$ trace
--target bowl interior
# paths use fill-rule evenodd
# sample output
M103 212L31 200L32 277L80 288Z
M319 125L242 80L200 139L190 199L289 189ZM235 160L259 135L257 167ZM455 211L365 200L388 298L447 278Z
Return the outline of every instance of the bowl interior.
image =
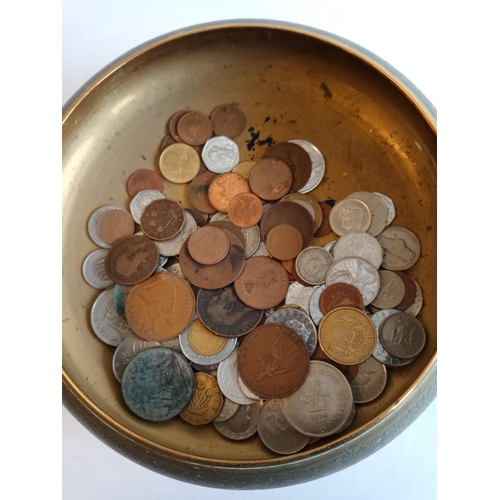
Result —
M424 305L420 318L428 335L426 347L416 361L404 368L389 368L388 384L382 396L368 404L358 405L353 425L342 434L323 439L307 447L302 454L336 442L361 429L405 394L429 363L436 351L436 132L404 92L371 65L328 40L293 29L233 25L222 28L198 29L187 35L173 36L140 51L104 77L66 113L63 131L63 368L85 398L116 422L136 435L180 454L237 463L278 458L256 436L242 443L223 439L212 426L191 426L178 418L163 424L148 423L133 416L124 405L119 384L113 376L111 362L114 349L97 340L90 325L90 308L100 292L85 283L81 270L85 257L96 248L87 231L88 220L93 211L107 203L129 208L130 200L125 187L128 176L140 167L158 170L159 145L166 134L166 123L174 112L181 109L199 110L208 114L219 104L238 102L247 117L247 131L237 139L242 160L260 160L271 139L277 142L303 138L319 147L325 157L327 169L324 180L312 194L318 200L340 200L354 191L378 191L393 198L398 215L392 224L407 227L417 234L422 246L421 259L407 273L417 280L423 290ZM187 185L176 186L166 184L165 195L188 207ZM322 245L334 238L331 234L312 243Z

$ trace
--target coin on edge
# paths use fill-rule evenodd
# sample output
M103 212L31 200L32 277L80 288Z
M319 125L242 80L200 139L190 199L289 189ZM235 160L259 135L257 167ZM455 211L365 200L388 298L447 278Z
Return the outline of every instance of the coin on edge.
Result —
M193 425L204 425L211 422L219 414L223 404L223 397L219 387L215 378L203 372L198 372L195 374L196 384L196 388L192 397L187 407L180 413L180 417L185 421Z

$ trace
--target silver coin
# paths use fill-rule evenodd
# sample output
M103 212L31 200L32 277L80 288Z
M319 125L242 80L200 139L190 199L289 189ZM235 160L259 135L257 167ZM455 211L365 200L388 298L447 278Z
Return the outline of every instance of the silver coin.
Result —
M333 249L338 240L334 240L324 245L323 249L324 248L326 250L333 256L334 249L333 251Z
M133 335L133 333L125 319L117 313L114 303L114 287L111 287L101 293L94 303L91 310L91 325L97 337L106 344L113 346L118 346L124 339Z
M207 373L217 379L217 371L219 364L209 365L206 366L197 364L197 363L192 362L190 363L194 371Z
M168 257L165 256L160 254L159 259L158 267L163 267L168 261Z
M226 173L232 171L237 166L240 161L240 156L238 146L234 141L224 136L217 136L208 140L202 150L202 158L207 168L211 171L217 173Z
M112 361L112 366L113 372L117 380L121 382L124 370L133 357L137 355L140 352L148 348L160 346L160 343L155 341L148 341L134 335L123 340L123 341L115 350Z
M310 177L305 186L297 191L300 193L308 193L315 189L321 182L325 174L326 166L324 157L321 152L316 146L309 142L304 140L290 140L289 142L297 144L303 148L308 154L311 160L312 165L312 169Z
M370 227L371 221L371 213L367 204L360 200L350 199L344 199L335 204L329 215L329 221L332 231L339 236L344 236L354 232L365 232Z
M138 192L132 200L130 204L130 210L132 217L136 223L140 224L143 213L146 207L154 201L166 198L161 192L154 190L144 190Z
M255 403L255 401L247 397L242 391L237 381L238 374L237 369L237 362L238 348L235 348L228 358L224 359L219 365L217 372L217 380L220 388L225 397L238 404L243 405L249 405Z
M389 226L377 238L383 250L383 256L382 267L389 270L396 271L401 271L406 270L413 266L419 259L421 251L420 241L414 233L407 228L396 226Z
M328 271L326 279L326 285L329 286L332 284L341 282L350 284L356 287L363 297L364 306L370 304L377 295L380 288L380 282L378 273L374 267L365 260L355 257L347 257L334 263Z
M261 240L257 249L253 255L254 257L259 256L263 256L270 257L270 255L264 242L264 241Z
M381 198L370 192L356 192L346 197L346 199L354 199L362 201L369 207L371 214L371 223L369 227L366 231L373 236L379 235L387 226L388 214L388 210Z
M338 432L342 432L348 427L352 424L354 418L356 413L356 405L353 403L350 415L349 416L344 425L340 428Z
M312 320L318 327L323 317L324 316L319 307L319 300L322 293L325 290L326 286L324 283L322 286L316 287L310 298L309 303L309 313Z
M266 319L265 324L279 324L287 326L297 333L304 342L308 351L310 357L315 350L317 345L317 331L315 326L310 317L299 309L292 308L278 309Z
M105 268L105 260L108 250L106 249L99 249L90 253L85 260L82 267L83 276L86 282L91 286L97 289L105 289L111 287L114 283L108 275Z
M237 412L240 407L241 406L224 397L223 405L219 414L212 422L222 422L227 420L233 416Z
M422 308L423 304L423 297L421 288L415 280L412 280L415 282L416 288L416 296L414 302L410 307L405 310L406 313L411 315L415 317L419 314Z
M285 300L285 304L294 304L300 306L309 315L309 301L311 296L314 291L314 287L307 287L303 285L296 281L290 283L288 291Z
M309 442L310 438L302 434L293 428L286 420L281 411L279 399L269 399L263 406L260 412L258 420L258 434L264 445L273 451L280 454L287 455L298 452L306 446Z
M273 308L269 309L268 309L264 311L264 313L267 319L267 317L268 317L275 312L275 309Z
M310 437L322 437L331 435L337 432L342 428L352 411L353 399L352 391L345 377L338 369L327 363L319 361L311 361L308 376L300 388L291 395L280 400L280 407L285 418L295 430Z
M103 214L109 211L114 210L121 210L127 212L123 207L108 205L100 208L95 211L91 216L88 223L88 231L89 235L94 242L99 246L103 248L111 248L112 245L105 242L99 235L97 230L97 226L99 221Z
M242 232L244 238L245 254L245 259L255 255L261 241L260 228L256 225L248 228L240 228Z
M288 201L299 204L305 208L311 216L312 220L315 221L315 212L313 207L311 204L304 200L292 199L294 200L287 199L283 199L283 201Z
M384 203L385 204L388 211L388 218L386 223L386 227L392 223L396 216L396 211L394 203L392 199L387 196L383 194L378 192L374 192L375 195L381 198L381 199Z
M245 384L242 380L239 374L238 373L237 380L238 384L244 395L250 399L254 400L255 401L259 401L262 399L261 398L250 390Z
M180 233L172 239L163 241L155 241L161 255L164 256L174 256L179 255L182 246L185 241L198 227L195 220L191 214L184 209L184 221Z
M172 262L165 268L167 272L170 272L182 278L187 281L185 277L182 272L180 264L177 262Z
M380 326L380 339L386 351L395 356L402 359L413 359L421 353L425 346L426 342L426 332L419 320L404 312L401 311L386 318Z
M232 440L242 440L250 438L257 433L257 425L259 414L263 405L263 401L252 402L252 404L242 405L232 417L222 422L218 422L214 419L212 423L218 432L225 437Z
M178 351L181 351L179 339L177 336L176 338L169 340L164 341L160 341L160 345L163 347L168 347L174 349Z
M326 275L334 260L330 253L322 247L310 246L300 252L296 259L295 265L297 274L303 281L312 285L319 285L325 283Z
M354 402L360 404L372 401L378 397L383 391L387 382L387 371L384 364L381 363L372 356L358 365L358 372L355 378L349 382L353 393Z
M220 221L229 219L228 215L220 212L217 212L217 213L211 216L210 218L210 222Z
M119 315L125 317L125 305L127 296L130 291L131 287L126 285L116 284L114 287L114 291L113 295L115 308Z
M363 233L353 233L340 237L333 250L333 255L335 262L346 257L358 257L363 259L370 263L375 269L379 270L383 257L383 251L381 246L377 239L369 234L365 232Z
M371 304L380 309L384 309L395 308L403 299L405 295L405 285L402 279L395 272L384 270L379 270L380 288L379 292Z

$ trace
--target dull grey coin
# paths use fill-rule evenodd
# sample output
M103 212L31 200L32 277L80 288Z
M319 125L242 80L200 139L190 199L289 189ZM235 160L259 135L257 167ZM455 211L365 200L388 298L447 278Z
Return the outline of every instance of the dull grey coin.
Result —
M387 382L387 371L384 364L378 361L371 355L368 359L358 365L358 374L349 382L353 393L354 403L365 403L375 400L383 391Z
M182 272L180 264L177 262L172 262L165 267L166 271L175 274L180 277L187 281L185 277Z
M261 400L261 398L250 390L245 384L241 378L239 374L238 373L237 380L238 384L240 388L247 398L254 400L255 402Z
M346 197L346 199L355 199L364 202L369 208L371 215L371 222L369 227L366 231L373 236L379 235L387 226L388 214L388 210L384 202L381 198L370 192L356 192Z
M140 191L135 195L130 204L130 212L133 218L136 223L140 224L142 216L146 207L154 201L166 198L161 192L154 190L144 190Z
M328 251L321 247L314 246L310 246L301 251L297 257L295 263L296 272L301 279L305 282L312 285L319 285L325 283L326 275L334 260L332 256Z
M209 222L213 222L227 220L229 219L229 216L226 214L219 212L217 212L217 213L211 216Z
M405 312L415 317L419 314L422 308L423 304L423 297L421 288L415 280L413 279L415 283L416 287L416 296L413 304L404 311Z
M321 152L316 146L309 142L304 140L291 140L287 142L294 143L302 147L308 154L311 160L312 165L312 169L310 177L306 184L298 192L303 194L308 193L315 189L321 182L325 174L326 166L325 159Z
M115 308L119 315L125 317L125 307L126 299L131 288L132 287L126 285L116 284L114 287L114 293L113 295Z
M161 255L168 257L179 255L182 245L186 240L198 227L195 220L191 214L184 209L184 221L181 230L177 236L169 240L161 241L155 241Z
M264 242L264 241L261 240L257 249L253 255L254 257L258 256L262 256L271 257Z
M179 338L177 337L175 338L170 340L164 341L160 341L160 346L164 347L168 347L176 350L180 352L181 352L180 344L179 342Z
M115 350L112 361L112 366L113 372L117 380L121 382L124 370L133 357L134 357L140 352L148 348L160 346L160 343L153 341L148 341L134 335L123 340L123 341Z
M414 359L424 349L426 342L426 333L420 321L414 317L404 312L399 312L386 318L380 326L380 339L385 349L392 355L402 359Z
M340 237L333 249L333 256L335 261L341 260L342 258L349 257L356 257L364 259L368 262L377 270L380 268L383 258L383 251L381 246L377 239L369 234L365 232L363 233L353 233Z
M417 262L420 256L421 251L421 247L419 239L413 232L406 228L397 226L390 226L383 231L377 238L383 250L383 256L382 267L388 270L399 271L407 270Z
M109 211L114 210L121 210L127 212L123 207L108 205L99 208L92 214L89 220L88 225L88 229L89 235L94 242L99 246L103 248L111 248L112 245L105 242L99 235L97 229L98 223L103 214Z
M126 367L122 377L122 392L126 405L135 415L146 420L158 422L167 421L180 414L189 403L194 393L196 385L193 370L184 356L174 349L159 347L152 347L141 352L134 357Z
M388 218L386 224L386 226L390 225L393 221L396 216L396 211L394 203L392 199L387 196L383 194L378 192L374 192L373 194L379 197L384 203L385 204L388 211Z
M238 374L237 367L237 356L240 348L235 348L228 358L224 359L219 365L217 371L217 380L220 388L224 396L236 403L242 405L250 405L256 402L255 401L247 397L242 391L237 381Z
M338 240L334 240L324 245L324 247L323 248L329 252L333 257L334 253L333 249Z
M222 422L211 421L218 432L225 437L232 440L242 440L250 438L257 433L257 427L259 414L263 405L263 401L252 402L252 404L242 405L232 417Z
M310 298L309 303L309 313L312 320L317 327L320 323L323 317L324 316L319 307L319 299L322 293L325 289L327 285L320 285L322 286L316 287Z
M240 156L238 146L236 143L227 137L223 136L217 136L208 140L202 150L202 158L206 166L210 171L221 174L232 171L240 162Z
M403 299L405 295L405 285L401 277L392 271L380 270L379 272L380 284L380 288L379 292L371 304L380 309L384 309L395 308Z
M85 260L82 267L83 276L87 283L91 286L98 289L105 289L110 287L115 283L108 275L105 268L105 260L108 250L106 249L99 249L90 253Z
M309 301L311 296L314 291L315 287L307 287L303 285L296 281L290 283L288 291L285 300L285 304L294 304L300 306L307 313L309 313Z
M354 232L366 232L370 226L372 218L370 210L367 204L360 200L354 199L344 199L335 204L329 215L329 221L332 231L339 236L344 236Z
M219 414L212 422L222 422L227 420L233 416L237 412L240 407L241 406L224 397L223 405Z
M245 254L245 259L255 255L261 241L260 228L256 225L246 228L240 228L244 238Z

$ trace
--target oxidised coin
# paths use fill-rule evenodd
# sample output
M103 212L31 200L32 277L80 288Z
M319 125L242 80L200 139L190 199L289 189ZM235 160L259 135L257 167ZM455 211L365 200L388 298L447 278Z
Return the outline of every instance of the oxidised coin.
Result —
M354 403L366 403L374 400L382 393L386 385L387 379L387 372L385 366L374 358L371 355L368 359L358 365L358 374L349 382L353 393Z
M105 260L108 250L106 249L98 249L88 255L83 264L82 271L85 281L91 286L98 289L104 289L108 288L114 284L113 280L107 274L105 266Z
M377 271L382 263L383 255L382 248L376 238L366 233L352 233L338 239L333 249L333 255L335 262L346 257L357 257L368 261Z
M404 312L399 312L386 318L380 327L380 339L385 349L392 355L402 359L406 359L415 358L424 349L426 341L426 334L424 329L419 320Z
M121 285L117 283L114 287L114 302L115 308L119 315L125 316L125 307L126 299L131 288L130 286Z
M304 249L297 257L295 265L296 271L300 278L305 282L312 285L319 285L325 283L327 273L334 261L330 253L321 247L313 246Z
M121 382L124 371L126 367L133 357L137 355L140 352L148 348L160 346L159 342L150 341L146 341L135 335L125 338L115 350L112 361L112 366L113 372L117 380Z
M264 403L260 401L258 402L252 402L252 404L242 405L232 417L222 422L213 421L214 426L220 434L229 439L234 440L242 440L250 438L257 433L257 424L260 411Z
M382 309L395 308L403 299L405 295L405 285L401 277L392 271L380 270L379 272L380 284L380 288L379 292L372 303L377 308Z
M409 269L416 263L420 256L421 248L420 243L417 237L413 232L406 228L397 226L390 226L383 231L377 238L383 250L384 256L383 255L382 267L389 270L396 271L401 271Z
M193 425L203 425L212 421L219 413L222 407L223 401L223 397L219 387L215 378L203 372L198 372L195 374L196 384L196 389L187 407L180 413L180 417L187 422Z
M141 218L141 228L145 235L149 238L160 241L174 238L181 231L184 221L184 212L178 203L165 199L162 199L154 201L147 206L144 211Z

